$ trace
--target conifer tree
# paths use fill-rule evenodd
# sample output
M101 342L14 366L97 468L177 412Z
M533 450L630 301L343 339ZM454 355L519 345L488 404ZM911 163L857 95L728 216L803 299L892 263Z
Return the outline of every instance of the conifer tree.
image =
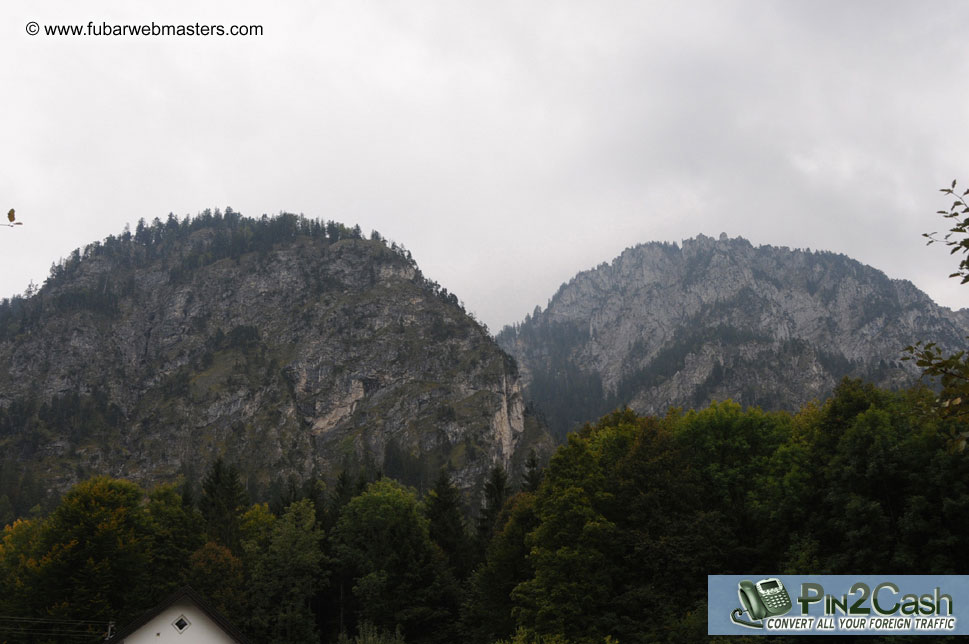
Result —
M424 502L424 513L429 521L429 533L432 540L440 547L447 557L453 574L459 579L465 579L471 571L471 545L460 508L460 493L451 481L450 476L446 470L442 469L433 487Z
M205 521L208 536L229 548L234 552L240 552L239 528L239 519L248 504L248 496L241 482L238 472L234 466L225 464L221 456L214 463L202 483L202 491L199 501L199 508Z
M496 525L502 508L511 492L506 471L500 464L496 464L491 470L489 478L484 489L484 502L479 515L477 525L477 534L479 555L483 555L496 529Z
M528 492L536 492L541 484L543 476L542 469L538 461L537 455L534 449L531 449L525 462L525 471L522 482L522 490Z

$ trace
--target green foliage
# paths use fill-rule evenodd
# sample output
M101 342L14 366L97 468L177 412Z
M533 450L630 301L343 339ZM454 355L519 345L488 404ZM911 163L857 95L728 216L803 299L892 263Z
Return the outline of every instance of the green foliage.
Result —
M0 496L0 526L5 526L11 524L17 517L13 504L5 493Z
M186 563L194 552L203 545L204 539L201 516L197 510L185 502L182 496L173 485L165 485L157 488L150 493L147 510L151 540L151 569L153 600L159 600L180 587L183 583L182 574Z
M35 473L35 468L10 458L0 461L0 491L9 504L0 502L0 526L4 526L13 522L16 518L27 517L35 506L48 503L48 496L45 487L41 484L42 478ZM2 424L2 412L0 412L0 424Z
M922 369L923 376L934 380L937 379L941 389L933 407L943 417L956 419L962 421L969 421L969 357L963 349L947 355L933 342L917 342L904 350L910 354L901 359L906 360L914 360L916 365ZM961 452L965 447L969 431L963 430L955 438L955 445Z
M470 580L469 594L462 608L462 626L465 637L468 641L483 644L489 644L497 638L511 636L518 625L513 615L514 604L511 595L516 586L530 579L535 572L528 558L529 548L525 538L538 526L538 518L535 512L535 495L527 492L512 497L506 504L499 521L501 528L490 542L484 563L476 569Z
M919 341L905 348L907 355L902 360L913 360L923 371L923 376L938 381L942 389L933 406L940 416L961 421L954 429L950 437L950 443L959 451L964 451L969 433L969 357L963 349L947 356L934 342ZM953 221L952 226L941 240L935 232L922 234L929 240L927 244L942 243L950 248L950 254L962 253L964 257L960 261L958 270L948 277L960 277L962 285L969 282L969 204L966 200L969 188L960 195L956 191L957 180L953 180L950 186L939 190L956 199L947 210L940 210L936 213Z
M38 570L49 613L66 618L111 618L115 609L127 614L132 598L145 597L148 580L151 538L149 518L142 503L144 492L134 484L99 476L79 485L67 494L45 523L44 535L41 540L43 554Z
M345 506L337 524L334 537L334 552L341 565L348 570L353 581L352 592L356 602L355 611L359 622L368 622L391 632L400 627L409 642L451 642L458 591L443 554L430 539L428 521L421 514L414 494L393 481L382 479L370 484L362 494L354 498Z
M58 292L51 297L49 305L53 312L68 312L72 313L84 310L112 319L117 319L121 315L120 302L121 296L108 283L107 278L102 278L102 282L99 286L92 288L77 288Z
M237 623L241 623L246 614L245 609L245 580L243 562L226 547L213 541L208 541L189 556L187 568L183 578L185 583L209 599L218 610Z
M800 429L783 456L786 463L796 462L803 473L787 479L788 490L774 489L775 523L789 531L784 569L793 573L875 573L888 569L907 574L949 572L963 569L969 562L969 553L957 546L969 523L964 508L969 507L969 462L945 448L946 424L918 412L931 394L925 390L892 394L848 379L840 384L834 395L816 414L814 424ZM775 469L777 479L784 473Z
M966 256L960 262L958 271L950 275L950 277L960 277L962 285L969 282L969 203L965 200L969 192L969 188L960 195L956 192L957 181L953 180L950 187L943 188L939 191L956 199L947 210L939 210L936 214L941 214L944 218L952 220L952 226L942 239L938 238L935 232L922 234L929 240L927 244L942 243L950 248L950 254L960 253Z
M221 456L213 464L202 483L202 491L199 501L199 508L205 523L208 537L221 543L237 553L241 551L239 524L240 518L248 503L248 496L241 482L238 471L233 465L226 465Z
M365 622L360 625L356 636L351 640L345 633L341 633L336 644L406 644L404 639L399 629L393 633L382 630L375 626Z
M506 471L499 463L491 469L489 478L484 487L484 500L477 520L477 536L481 553L485 550L494 533L501 510L505 502L511 493L511 489Z
M267 546L277 519L275 514L270 511L268 504L253 504L242 514L239 520L239 529L241 542L244 550L250 552Z
M891 393L854 380L844 380L824 406L809 405L796 415L747 409L728 401L691 413L672 413L663 419L639 417L628 411L613 414L571 436L552 458L537 494L522 494L509 504L508 520L491 541L485 563L474 573L462 620L467 641L484 643L504 638L522 642L561 641L591 644L610 637L622 642L692 642L704 638L706 575L769 570L790 573L875 573L889 569L902 573L954 573L969 565L969 556L960 545L969 526L969 463L945 448L946 423L917 412L930 396L925 390ZM643 608L660 605L677 608L658 613Z
M772 486L774 474L769 467L771 457L788 436L790 417L782 413L769 414L755 408L744 411L735 402L725 401L698 411L691 411L681 416L673 416L677 441L692 457L708 519L727 532L722 536L736 540L729 561L721 562L717 569L724 572L749 570L751 565L770 566L763 559L763 552L777 534L777 528L766 525L762 519L769 506L761 491Z
M16 615L77 620L129 619L150 604L151 523L143 502L144 494L135 484L99 476L81 484L71 490L47 519L39 522L19 521L5 530L1 564L0 596L4 597L4 608Z
M541 635L523 628L516 631L515 636L508 640L503 639L495 642L495 644L573 644L573 641L566 638L560 635ZM601 640L601 644L619 644L618 641L607 635L605 638Z
M528 492L536 492L540 487L543 476L542 468L539 463L537 455L534 449L531 448L525 462L525 470L522 481L522 490Z
M319 642L315 617L310 602L326 581L325 560L322 548L324 534L317 524L313 502L306 499L291 504L273 525L267 541L263 547L256 541L245 541L247 559L251 562L248 588L250 613L248 620L249 630L259 641L282 644Z
M518 585L512 593L518 624L540 636L561 636L575 642L600 642L607 634L623 641L657 641L677 623L646 614L641 607L660 604L673 586L681 589L680 605L690 606L700 601L720 537L717 522L708 520L699 504L700 483L688 460L688 455L675 440L668 422L638 417L628 410L611 415L573 435L549 462L535 507L539 524L526 538L534 577Z
M106 393L98 387L89 393L71 392L54 396L45 402L34 398L14 400L7 408L0 408L0 438L7 437L17 440L21 446L32 449L37 447L41 438L50 437L67 438L76 444L93 439L103 439L119 428L124 422L123 412L118 406L110 402Z
M327 515L327 521L324 525L329 529L335 527L336 521L342 512L344 507L357 495L363 492L368 482L362 476L354 480L349 471L344 469L339 474L329 499Z
M705 637L706 575L764 571L794 574L955 573L969 568L969 461L945 443L960 419L923 413L936 397L927 389L893 392L845 378L826 403L808 405L795 415L765 412L726 401L689 413L674 411L661 419L617 411L571 435L546 466L541 483L512 496L503 470L492 471L485 497L492 532L482 561L466 580L464 593L454 578L469 566L462 554L468 545L455 488L443 472L422 504L411 490L383 477L365 487L348 473L337 480L322 518L323 491L292 500L274 515L266 504L244 507L237 476L226 465L213 466L203 490L208 522L170 485L147 495L132 483L97 477L75 487L45 519L18 520L5 528L0 543L0 614L123 621L153 604L165 584L188 582L260 642L334 641L376 644L467 642L474 644L586 644L702 641ZM225 523L216 516L230 517L238 551L212 540L202 545L206 531ZM334 522L326 540L321 520Z
M452 573L458 580L463 580L470 574L473 560L473 549L465 524L461 509L461 498L459 490L453 484L447 471L442 470L432 489L428 493L423 505L423 512L428 521L430 539L443 551L447 559Z
M329 525L328 512L327 486L323 480L316 478L308 478L300 484L296 478L290 477L280 490L271 488L273 499L269 505L274 515L280 515L293 503L307 498L312 502L318 521L321 525Z
M43 614L38 602L44 598L38 596L35 586L37 578L37 562L42 555L41 548L41 539L43 527L42 521L19 519L4 528L2 542L0 542L0 592L0 608L4 615L31 615Z

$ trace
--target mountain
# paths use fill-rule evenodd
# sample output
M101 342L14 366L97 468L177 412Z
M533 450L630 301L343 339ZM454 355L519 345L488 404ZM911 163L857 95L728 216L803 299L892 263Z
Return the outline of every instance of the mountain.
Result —
M428 486L442 466L452 466L456 483L469 493L477 489L496 462L514 470L532 446L549 449L548 433L525 415L517 366L453 296L423 276L407 251L374 235L365 240L358 230L290 215L250 220L229 210L178 221L173 215L86 247L55 266L42 289L0 304L0 427L0 489L22 513L25 505L96 473L124 477L148 485L183 477L195 482L218 455L237 465L254 497L265 498L291 477L334 477L342 470L380 472L416 486Z
M742 238L698 236L681 244L649 243L628 249L611 262L581 273L560 287L544 311L538 308L520 324L503 329L497 336L499 344L519 361L529 402L544 415L557 435L625 404L642 413L663 414L669 406L696 407L727 398L768 409L796 409L810 400L825 398L844 376L860 377L883 386L898 387L916 382L920 371L910 362L902 362L903 348L918 340L933 341L950 350L964 348L969 329L969 310L953 311L940 307L908 281L891 280L879 271L839 254L766 246L755 247Z

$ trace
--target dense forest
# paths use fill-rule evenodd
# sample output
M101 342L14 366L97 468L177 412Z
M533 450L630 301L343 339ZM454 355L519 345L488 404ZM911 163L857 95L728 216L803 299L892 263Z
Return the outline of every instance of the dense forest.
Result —
M341 476L329 489L320 481L290 482L269 504L250 504L235 467L220 460L211 465L198 492L170 485L146 492L130 482L100 477L78 484L48 515L20 519L5 527L0 555L0 625L8 641L67 642L65 623L95 642L112 619L120 626L181 585L191 584L257 642L305 642L512 643L693 642L706 637L706 575L774 571L779 574L958 573L969 571L969 554L961 544L969 528L969 460L952 443L966 427L962 419L937 413L934 393L923 388L894 392L846 378L827 402L807 405L796 413L765 412L726 401L695 411L672 410L663 417L641 417L628 410L614 412L572 434L542 470L533 458L519 489L513 489L502 469L494 469L475 517L464 515L460 498L445 470L424 497L388 478Z

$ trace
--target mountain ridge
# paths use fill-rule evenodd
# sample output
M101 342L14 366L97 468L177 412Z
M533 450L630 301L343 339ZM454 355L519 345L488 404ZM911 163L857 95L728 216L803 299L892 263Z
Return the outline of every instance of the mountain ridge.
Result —
M341 470L381 472L418 487L428 486L442 466L450 468L457 486L473 496L495 463L514 471L523 459L524 446L551 449L543 429L526 416L514 363L451 294L423 276L408 251L374 233L367 240L357 228L290 215L250 220L228 209L187 220L156 221L77 250L53 269L47 283L30 297L5 300L0 308L0 359L9 367L0 373L0 445L7 456L0 465L0 493L23 486L26 474L49 495L95 473L126 477L147 485L179 479L196 480L218 455L238 464L255 498L266 498L290 478L334 478Z
M547 416L558 434L625 404L642 413L664 413L669 406L696 407L724 397L769 408L795 409L812 399L826 396L842 376L860 376L885 386L898 387L913 383L919 375L913 364L901 362L903 347L925 338L954 350L969 332L969 310L952 311L938 305L908 281L889 279L883 272L837 253L754 245L742 237L728 238L725 234L716 239L702 235L676 243L650 242L629 248L611 261L579 273L559 288L544 310L539 307L520 324L502 329L497 342L519 362L529 401ZM776 377L763 366L773 363Z

